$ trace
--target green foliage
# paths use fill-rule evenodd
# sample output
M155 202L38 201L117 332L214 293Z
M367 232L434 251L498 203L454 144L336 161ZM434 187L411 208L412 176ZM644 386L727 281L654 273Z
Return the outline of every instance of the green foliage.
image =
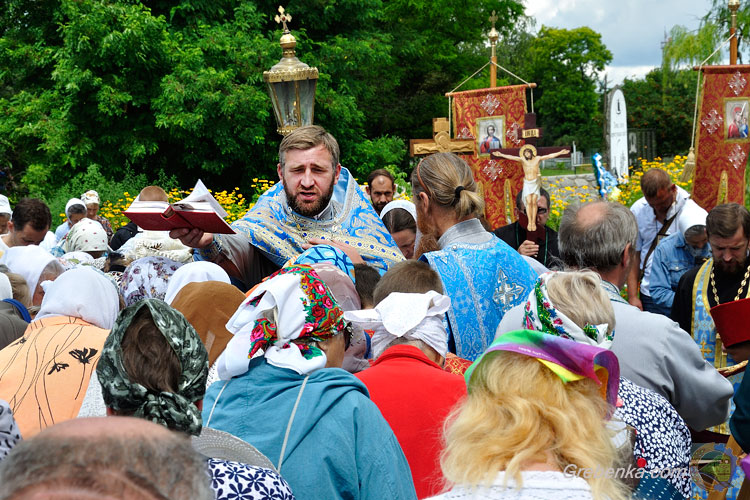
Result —
M599 104L600 98L597 93L598 75L612 59L612 54L601 41L601 35L586 27L571 30L551 28L543 26L529 48L531 77L539 86L535 92L536 106L539 115L538 122L545 128L545 134L542 139L543 144L564 140L575 140L580 150L598 147L601 143L601 122L597 123L597 116L601 115Z
M647 74L644 79L635 80L625 79L622 88L627 104L628 128L645 128L652 129L656 132L657 156L664 157L687 153L691 140L697 73L691 70L671 70L656 68Z

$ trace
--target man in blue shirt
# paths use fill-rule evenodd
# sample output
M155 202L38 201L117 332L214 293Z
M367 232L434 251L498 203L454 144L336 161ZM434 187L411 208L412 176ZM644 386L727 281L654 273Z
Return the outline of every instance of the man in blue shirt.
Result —
M657 313L670 316L672 305L679 281L682 275L690 269L701 264L711 256L707 238L705 224L707 212L698 206L693 204L684 206L682 215L677 221L678 231L661 241L655 249L651 269L650 287L651 297L655 303Z

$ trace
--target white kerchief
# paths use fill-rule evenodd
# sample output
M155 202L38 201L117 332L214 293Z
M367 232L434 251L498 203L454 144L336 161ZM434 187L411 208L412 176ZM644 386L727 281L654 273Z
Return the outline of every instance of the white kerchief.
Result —
M170 305L182 288L190 283L197 282L216 281L231 284L230 278L224 269L216 264L205 261L198 261L188 263L179 268L171 277L168 282L164 301Z
M416 222L417 214L415 204L409 201L405 200L393 200L385 205L383 209L380 214L380 219L382 220L386 214L390 211L394 209L399 208L406 210L414 219Z
M424 342L445 358L447 351L447 334L443 322L444 313L450 308L450 297L432 291L423 294L394 292L381 301L374 309L348 312L344 314L345 319L352 322L357 328L374 330L372 341L373 353L375 357L379 356L394 339L402 337L412 340L420 340Z
M34 320L55 316L69 316L79 318L103 329L111 329L119 312L119 301L118 292L113 282L102 273L90 267L83 266L63 272L55 281L44 283L45 294L40 310Z
M32 297L35 292L41 273L48 264L56 259L51 253L35 245L30 245L26 246L15 246L10 248L4 253L0 259L0 264L4 264L9 268L11 272L19 274L25 279Z
M12 287L8 277L4 273L0 273L0 300L11 299L13 298Z
M100 223L91 219L84 217L71 228L62 244L63 251L67 252L85 251L104 251L108 250L108 238L106 232Z

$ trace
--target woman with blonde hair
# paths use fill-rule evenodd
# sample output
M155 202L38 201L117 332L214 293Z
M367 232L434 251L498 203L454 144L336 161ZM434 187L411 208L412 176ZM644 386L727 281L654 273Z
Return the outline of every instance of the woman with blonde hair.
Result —
M469 395L447 420L445 433L446 447L442 455L441 464L445 478L455 484L454 489L433 498L440 499L464 498L501 499L603 499L614 500L627 498L625 488L603 472L614 467L618 456L605 421L616 403L619 368L616 357L611 351L531 330L518 330L499 337L465 374Z
M425 157L413 171L411 178L414 200L417 211L417 226L422 235L415 255L428 263L441 277L446 294L453 300L447 316L449 328L449 350L460 357L473 360L483 352L493 339L495 330L505 311L522 302L532 288L537 275L520 254L484 228L478 218L484 212L484 201L467 163L453 153L438 153Z

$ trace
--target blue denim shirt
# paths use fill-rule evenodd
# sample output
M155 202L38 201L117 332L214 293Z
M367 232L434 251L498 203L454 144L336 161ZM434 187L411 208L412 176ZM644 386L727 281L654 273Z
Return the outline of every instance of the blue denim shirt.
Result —
M651 272L650 289L651 297L659 307L666 310L666 316L670 313L678 283L682 275L696 265L696 260L690 253L683 235L678 232L663 239L654 250ZM710 258L710 246L707 242L700 257Z

